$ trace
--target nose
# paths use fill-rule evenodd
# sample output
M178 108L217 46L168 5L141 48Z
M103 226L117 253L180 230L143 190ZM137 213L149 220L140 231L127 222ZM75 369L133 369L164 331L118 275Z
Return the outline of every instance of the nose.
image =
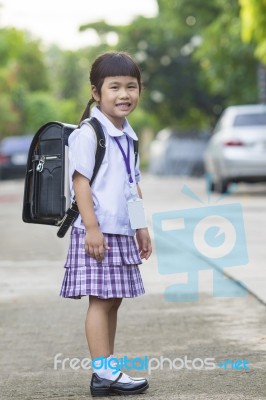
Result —
M128 92L126 88L121 87L119 93L119 97L122 98L128 98L129 96Z

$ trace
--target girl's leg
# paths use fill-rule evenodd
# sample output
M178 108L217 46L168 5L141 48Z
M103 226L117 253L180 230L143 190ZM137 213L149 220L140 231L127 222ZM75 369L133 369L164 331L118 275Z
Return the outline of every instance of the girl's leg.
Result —
M91 359L101 357L107 357L111 354L111 350L109 328L109 315L114 305L114 299L100 299L95 296L89 296L89 306L85 323L85 328L87 340L91 356ZM114 325L112 322L112 330ZM111 334L111 341L113 336Z
M90 303L85 324L86 335L91 356L93 358L104 356L108 356L114 353L114 346L117 321L117 312L123 298L108 299L104 300L100 299L95 296L90 296Z
M117 322L117 312L122 302L122 298L115 298L114 301L113 306L110 311L109 314L109 338L110 354L114 354L114 347L116 330Z
M114 353L114 347L117 319L117 312L122 300L121 298L101 299L95 296L89 296L89 305L85 325L86 335L92 360L96 358L107 358ZM101 391L107 391L109 395L109 387L104 386L100 389L98 379L106 379L114 381L119 378L119 385L127 384L127 391L128 389L128 384L131 384L133 394L137 390L148 387L147 381L143 379L135 381L126 374L109 366L103 365L100 360L95 360L94 369L97 375L92 374L91 391L94 393ZM93 382L97 379L97 383ZM120 386L120 390L124 388Z

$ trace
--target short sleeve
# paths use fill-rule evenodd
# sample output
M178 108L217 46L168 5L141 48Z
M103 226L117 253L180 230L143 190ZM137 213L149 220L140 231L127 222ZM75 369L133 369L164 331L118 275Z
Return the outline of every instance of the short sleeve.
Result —
M89 126L84 124L79 128L72 132L69 138L68 145L69 143L69 173L70 181L72 181L73 175L76 170L78 172L90 180L92 176L95 163L96 145L97 145L95 132Z

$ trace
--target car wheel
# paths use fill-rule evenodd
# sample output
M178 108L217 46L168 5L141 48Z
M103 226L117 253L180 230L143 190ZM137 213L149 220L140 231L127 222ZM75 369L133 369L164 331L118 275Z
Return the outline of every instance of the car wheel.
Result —
M219 193L222 194L226 193L228 190L228 182L224 179L220 178L215 184L214 186L214 190Z

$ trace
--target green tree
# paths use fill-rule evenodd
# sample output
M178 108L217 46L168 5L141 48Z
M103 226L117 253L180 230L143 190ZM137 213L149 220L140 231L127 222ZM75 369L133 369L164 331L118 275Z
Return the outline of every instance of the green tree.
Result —
M80 59L77 52L71 51L66 51L61 53L58 69L58 73L61 77L60 81L61 83L60 94L62 98L73 98L77 97L81 90L81 87L83 83L81 78L81 74Z
M240 31L239 5L237 0L206 0L203 7L201 0L158 0L159 15L149 19L141 17L136 18L129 26L111 26L101 21L92 24L84 25L81 29L95 29L99 36L102 45L108 45L108 35L114 31L118 37L117 49L123 49L132 53L140 65L142 70L145 87L141 104L146 113L154 116L153 121L156 130L166 126L173 126L183 128L205 128L209 125L214 123L222 109L228 104L237 103L253 102L257 100L256 72L256 62L253 56L253 47L242 43Z
M0 68L0 90L1 94L0 103L0 128L1 136L11 135L25 133L27 128L25 124L25 118L27 93L42 90L48 90L47 70L45 64L44 54L41 50L39 42L30 40L32 39L26 33L13 28L2 28L0 31L0 57L1 61Z
M169 29L169 24L165 24L164 18L158 17L150 19L140 17L136 18L131 25L114 27L102 22L87 25L86 28L95 29L100 36L102 41L107 42L108 34L114 31L118 36L118 43L115 47L118 49L124 49L132 53L141 67L145 89L142 96L141 105L148 115L153 115L153 127L157 130L165 126L171 126L181 125L182 127L193 126L201 127L205 125L206 119L205 113L210 111L208 95L202 96L200 85L198 79L198 62L193 60L191 52L187 53L184 47L187 43L187 34L179 35ZM146 118L146 122L151 121L151 118Z
M90 54L91 49L87 48L75 51L66 51L62 50L56 46L51 46L47 52L47 65L49 73L51 89L51 92L58 101L58 105L62 121L76 124L78 122L83 112L90 97L89 76L90 62L93 58Z
M25 41L25 34L21 31L14 28L0 28L0 52L1 68L8 65L10 62L10 60L16 60L20 55L24 45Z
M8 134L14 134L18 132L21 114L20 111L14 101L14 93L18 90L17 71L18 67L15 61L18 54L20 54L20 50L23 44L23 34L14 29L0 29L0 58L1 62L0 67L0 94L1 92L0 101L0 137L4 137Z
M43 92L28 92L25 99L25 103L24 116L25 120L24 124L26 132L31 133L35 133L41 125L45 124L46 122L59 119L60 113L58 109L58 105L57 100L53 98L51 94Z
M266 4L265 0L239 0L241 8L242 30L242 37L245 43L253 41L256 45L255 56L264 64L266 64Z
M29 41L24 43L24 48L20 55L17 59L18 65L18 79L25 83L29 91L43 91L49 89L48 77L47 72L47 67L44 58L44 54L41 49L39 41Z
M201 70L201 79L207 91L215 96L218 95L220 100L213 105L218 115L223 108L231 104L237 104L252 103L258 101L257 78L257 62L253 56L254 46L245 44L241 41L241 24L239 14L240 10L237 0L215 0L220 9L217 17L204 28L201 35L202 43L196 51L194 57L200 62Z

